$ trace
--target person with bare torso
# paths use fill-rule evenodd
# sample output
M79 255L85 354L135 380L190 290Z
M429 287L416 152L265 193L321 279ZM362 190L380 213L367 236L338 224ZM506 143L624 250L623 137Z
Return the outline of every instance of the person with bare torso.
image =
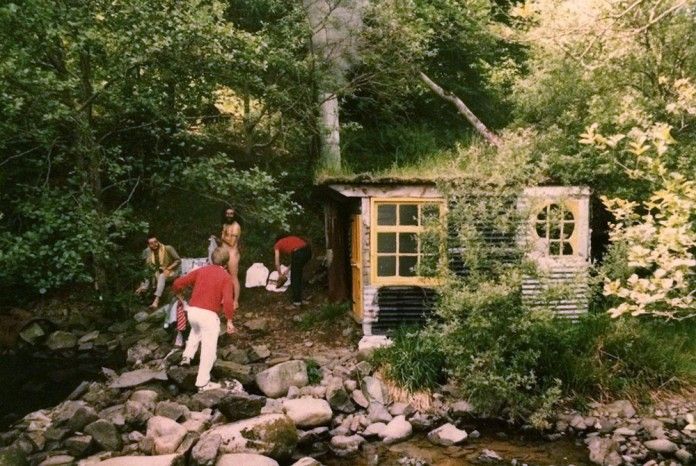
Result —
M241 227L236 218L236 209L229 207L224 210L223 214L221 238L222 246L228 250L230 256L227 268L232 278L233 293L235 302L233 306L237 309L240 290L240 285L238 277L238 272L240 256L239 245L241 234Z

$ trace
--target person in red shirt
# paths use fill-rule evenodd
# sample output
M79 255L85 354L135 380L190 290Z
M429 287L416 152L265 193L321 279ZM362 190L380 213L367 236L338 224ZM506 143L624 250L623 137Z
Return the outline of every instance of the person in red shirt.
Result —
M297 236L289 235L285 235L277 238L274 245L275 263L275 267L278 273L280 279L285 276L281 271L280 265L281 253L290 256L292 278L290 286L292 295L293 305L299 306L302 304L303 272L304 267L311 258L312 253L309 243L305 240Z
M182 358L181 365L185 366L190 364L200 345L201 349L196 385L201 391L222 386L210 381L210 373L216 359L217 341L220 331L220 320L219 315L223 310L227 323L227 334L235 333L235 328L232 320L235 309L235 303L231 277L227 272L226 267L229 261L229 253L226 248L218 247L213 252L211 256L213 264L196 269L186 275L175 280L172 286L173 290L182 301L181 292L189 286L193 286L190 301L186 308L191 329Z

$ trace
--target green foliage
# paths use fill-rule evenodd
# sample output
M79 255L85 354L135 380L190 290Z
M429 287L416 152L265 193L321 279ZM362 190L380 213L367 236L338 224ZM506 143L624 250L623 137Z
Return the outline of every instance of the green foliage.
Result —
M415 328L400 327L392 336L393 343L389 346L376 349L372 356L374 364L381 367L386 377L408 391L412 393L422 390L433 390L445 381L445 374L444 370L445 356L439 346L438 341L435 335L429 335Z
M310 385L317 385L321 382L322 378L321 366L313 359L306 359L305 362L307 367L308 383Z
M307 331L317 327L322 327L330 325L343 318L346 317L349 310L349 305L345 302L338 303L326 302L317 310L311 310L304 313L296 324L300 330Z

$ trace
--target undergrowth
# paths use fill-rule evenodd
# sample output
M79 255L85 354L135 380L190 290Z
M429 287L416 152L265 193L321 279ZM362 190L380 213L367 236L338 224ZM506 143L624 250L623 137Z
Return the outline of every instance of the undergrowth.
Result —
M302 314L300 320L295 323L300 330L306 331L319 326L323 326L332 323L346 315L348 311L348 303L325 303L317 311L310 311Z

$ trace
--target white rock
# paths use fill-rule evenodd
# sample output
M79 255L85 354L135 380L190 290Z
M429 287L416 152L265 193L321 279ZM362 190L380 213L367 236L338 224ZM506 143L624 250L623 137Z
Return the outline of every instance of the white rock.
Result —
M267 396L273 398L277 398L286 395L290 386L302 387L308 384L308 379L306 365L304 361L298 360L292 360L275 365L257 374L255 378L257 384L260 390Z
M304 457L299 460L291 465L292 466L322 466L322 463L311 457Z
M450 423L447 423L428 433L427 437L429 441L437 445L448 446L462 442L467 439L468 435L466 431L459 429L454 425Z
M678 446L674 443L667 439L656 439L644 442L645 447L653 451L660 453L673 453L678 450Z
M364 438L358 435L347 436L339 435L332 437L330 445L331 449L336 455L341 457L351 455L357 452L364 441Z
M366 437L381 436L383 432L387 425L382 422L376 422L378 423L373 423L367 426L363 432L362 435Z
M165 454L174 453L181 443L187 433L187 429L173 420L169 418L161 416L153 416L148 420L147 425L146 437L151 437L154 441L154 449L156 454Z
M389 444L395 443L406 439L411 436L413 430L411 425L402 414L390 421L382 432L381 436L383 439L384 443Z
M170 455L146 456L125 456L108 459L102 461L79 463L86 465L97 464L101 466L174 466L179 463L180 455L176 454L168 454Z
M321 426L329 423L333 415L332 409L327 401L322 399L308 398L301 398L297 399L283 400L283 407L286 413L298 427L304 428Z

